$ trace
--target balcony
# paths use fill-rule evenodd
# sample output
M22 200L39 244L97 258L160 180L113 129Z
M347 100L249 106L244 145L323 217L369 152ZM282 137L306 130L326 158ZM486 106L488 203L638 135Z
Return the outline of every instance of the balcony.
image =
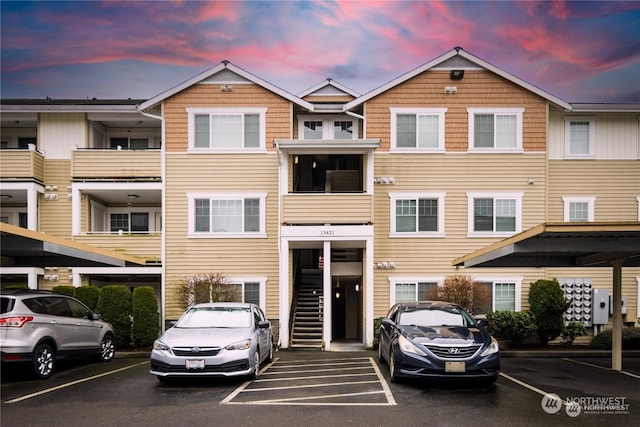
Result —
M125 255L138 257L150 261L161 261L161 233L119 234L115 234L87 234L74 236L74 241L113 251L120 252Z
M290 224L365 224L373 222L372 195L363 193L294 193L283 195L283 222Z
M28 180L44 183L45 167L44 156L39 152L34 149L2 149L0 152L0 176L2 180L7 181L11 180L22 181Z
M159 178L161 174L161 149L131 150L93 149L75 149L72 154L72 175L74 179L140 179Z

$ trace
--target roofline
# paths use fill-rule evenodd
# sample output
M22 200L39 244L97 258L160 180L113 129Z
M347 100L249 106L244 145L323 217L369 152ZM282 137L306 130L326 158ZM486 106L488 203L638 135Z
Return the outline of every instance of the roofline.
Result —
M330 78L327 79L298 94L297 97L303 98L322 88L330 85L356 98L362 95L361 94L341 84Z
M471 259L486 255L491 252L517 243L544 233L561 233L581 231L582 232L607 232L640 231L640 221L628 221L624 222L592 222L588 223L580 222L556 223L543 223L529 229L513 236L494 243L453 260L452 265L457 267L462 266Z
M456 56L460 56L526 89L567 110L572 110L571 104L519 78L468 52L458 46L450 51L418 67L350 102L345 104L344 109L349 110L414 77Z
M109 258L125 262L125 264L134 264L143 266L146 264L146 260L137 257L125 255L117 252L73 241L48 234L31 230L5 223L0 222L0 233L4 233L16 235L26 238L64 247L74 250L84 251L89 253L98 255L104 258Z
M111 113L115 112L120 113L138 113L137 106L132 104L130 105L76 105L51 105L41 104L33 105L29 104L19 105L8 105L0 105L0 111L5 112L31 113L44 112L90 112Z
M614 102L612 103L571 103L572 108L571 111L574 112L586 113L591 112L603 112L626 113L640 113L640 104L636 103L618 103Z
M138 107L138 111L146 110L160 103L166 99L207 78L225 69L229 70L254 83L277 94L295 104L313 111L313 105L286 91L252 74L228 61L222 61L220 64L201 73L182 83L177 85L142 103Z

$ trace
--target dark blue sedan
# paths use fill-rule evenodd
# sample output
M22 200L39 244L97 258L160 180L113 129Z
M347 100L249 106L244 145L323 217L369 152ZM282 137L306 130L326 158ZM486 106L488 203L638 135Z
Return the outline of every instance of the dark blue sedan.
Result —
M476 379L487 385L495 382L499 373L500 366L499 347L497 341L461 307L452 303L436 301L396 303L382 321L379 337L379 361L388 363L391 382L396 382L400 377L434 379Z

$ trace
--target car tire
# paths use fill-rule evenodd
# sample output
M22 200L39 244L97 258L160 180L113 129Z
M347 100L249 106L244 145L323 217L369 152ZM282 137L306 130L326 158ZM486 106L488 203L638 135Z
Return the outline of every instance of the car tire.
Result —
M32 355L32 371L35 378L40 379L48 379L54 371L56 359L54 349L47 343L41 343L36 346Z
M381 364L386 363L386 361L383 355L383 351L380 341L378 344L378 360L380 363Z
M255 354L254 355L254 367L253 371L250 376L253 380L257 379L259 375L260 367L260 355L259 350L256 350Z
M267 356L266 361L267 363L271 363L273 361L274 357L274 346L273 341L271 341L269 347L268 355Z
M115 354L115 347L114 338L110 334L106 334L103 338L101 342L98 354L96 355L96 359L102 362L108 362L112 360Z
M395 362L395 356L394 358L393 350L391 350L389 357L389 361L390 381L392 383L396 383L398 380L396 363Z

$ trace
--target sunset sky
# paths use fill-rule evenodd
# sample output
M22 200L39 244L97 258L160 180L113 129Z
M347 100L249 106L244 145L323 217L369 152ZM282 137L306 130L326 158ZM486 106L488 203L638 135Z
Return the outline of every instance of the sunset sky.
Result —
M329 78L360 93L366 93L458 46L490 63L569 102L640 102L640 1L524 1L290 1L70 1L0 1L1 11L1 98L150 98L226 60L295 95Z

